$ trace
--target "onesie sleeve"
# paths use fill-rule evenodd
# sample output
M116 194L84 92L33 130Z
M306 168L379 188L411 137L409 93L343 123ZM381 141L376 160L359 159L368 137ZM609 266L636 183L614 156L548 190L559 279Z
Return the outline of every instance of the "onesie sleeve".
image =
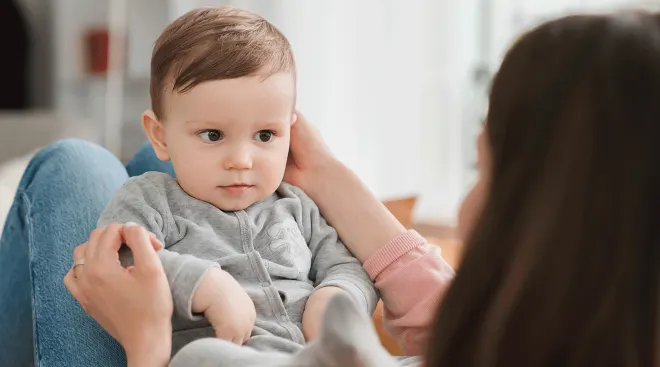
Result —
M102 227L112 223L122 223L133 222L143 227L155 235L166 246L157 253L161 261L171 289L174 306L174 318L192 321L201 320L202 316L192 314L192 298L202 278L208 269L219 266L217 263L192 256L169 251L168 234L174 224L161 183L164 179L151 173L128 179L103 211L97 223L97 227ZM129 248L123 245L119 252L120 261L124 267L134 264Z

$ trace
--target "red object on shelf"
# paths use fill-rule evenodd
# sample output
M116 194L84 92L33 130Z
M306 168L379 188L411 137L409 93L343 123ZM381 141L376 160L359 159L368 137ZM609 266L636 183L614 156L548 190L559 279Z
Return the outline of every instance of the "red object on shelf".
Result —
M109 58L109 33L108 29L89 29L86 34L87 54L87 61L88 71L93 74L106 74L108 70Z

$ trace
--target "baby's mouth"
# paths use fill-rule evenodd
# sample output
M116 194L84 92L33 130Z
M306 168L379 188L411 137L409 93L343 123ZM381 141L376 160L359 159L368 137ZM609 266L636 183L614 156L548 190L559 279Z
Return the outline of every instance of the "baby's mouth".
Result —
M253 185L243 184L245 183L238 183L240 184L235 184L223 186L218 186L222 189L229 194L234 196L238 196L242 195L250 189L254 187Z

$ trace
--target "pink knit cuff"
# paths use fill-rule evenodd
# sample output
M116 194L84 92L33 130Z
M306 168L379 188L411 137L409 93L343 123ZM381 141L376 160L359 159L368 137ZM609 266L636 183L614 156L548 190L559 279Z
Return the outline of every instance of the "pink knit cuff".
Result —
M380 273L402 256L421 245L426 244L426 239L413 230L409 230L393 239L368 258L364 263L363 266L373 281L381 274Z

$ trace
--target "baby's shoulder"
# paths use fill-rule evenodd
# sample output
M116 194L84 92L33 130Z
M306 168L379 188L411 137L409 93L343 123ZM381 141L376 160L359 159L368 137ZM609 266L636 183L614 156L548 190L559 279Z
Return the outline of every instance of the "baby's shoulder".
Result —
M297 187L284 182L279 186L277 192L278 196L282 198L294 198L299 200L304 203L311 202L313 203L311 199L305 194L303 190Z
M165 173L159 172L146 172L140 175L132 177L127 180L127 184L136 186L144 188L161 188L165 189L173 185L177 185L176 180L169 175Z
M138 197L147 202L153 204L160 204L159 206L165 206L161 204L177 202L185 202L189 197L181 188L176 180L168 174L160 172L146 172L141 175L132 177L128 179L122 188L117 194L120 195L133 197L137 199Z
M318 210L316 203L300 188L286 183L282 183L278 189L277 193L280 198L284 198L293 199L297 202L305 213Z

